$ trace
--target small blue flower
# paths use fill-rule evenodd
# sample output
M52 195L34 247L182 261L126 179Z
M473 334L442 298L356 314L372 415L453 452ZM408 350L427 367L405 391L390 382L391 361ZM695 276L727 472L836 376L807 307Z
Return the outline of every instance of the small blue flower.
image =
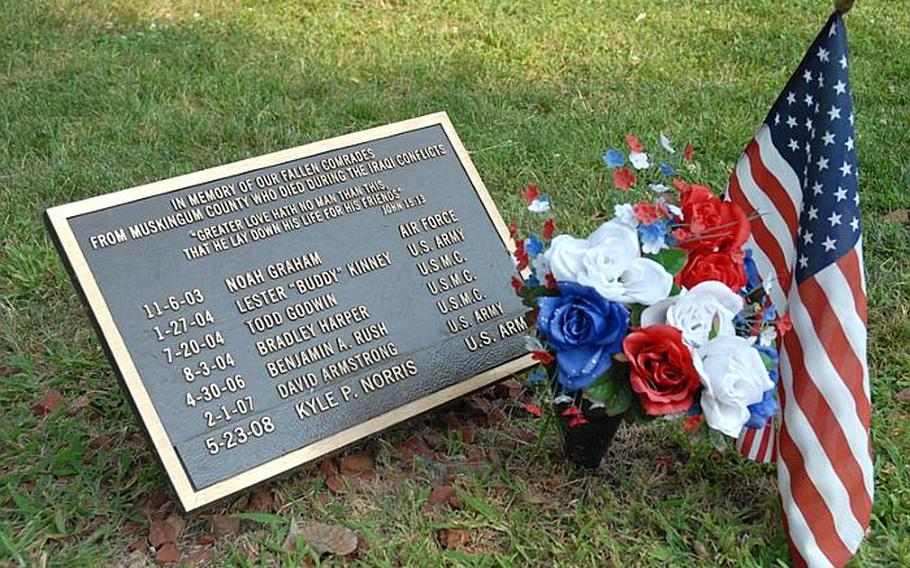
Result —
M547 373L542 367L538 366L528 378L527 377L528 382L534 383L541 382L547 379Z
M756 289L762 285L761 277L760 277L757 266L752 256L752 248L745 248L743 262L747 278L747 289L751 291Z
M773 304L769 304L764 310L762 314L762 323L769 323L773 321L777 318L777 313L776 309Z
M642 251L647 254L655 254L664 248L666 248L667 224L666 220L659 220L646 225L643 224L639 225L638 230L642 244Z
M766 425L768 421L779 409L779 405L774 395L775 388L772 388L765 392L761 401L757 403L748 406L750 413L750 417L745 426L751 428L761 428Z
M540 282L536 275L537 274L532 273L525 281L526 287L531 288L535 288L540 285Z
M659 165L660 172L664 175L670 177L675 176L676 172L674 168L665 162L661 162Z
M623 153L617 150L611 148L607 150L603 156L603 160L605 164L608 168L618 168L623 166L625 162L625 157Z
M525 244L525 251L528 253L529 257L534 258L543 251L544 244L536 235L532 234L526 239Z

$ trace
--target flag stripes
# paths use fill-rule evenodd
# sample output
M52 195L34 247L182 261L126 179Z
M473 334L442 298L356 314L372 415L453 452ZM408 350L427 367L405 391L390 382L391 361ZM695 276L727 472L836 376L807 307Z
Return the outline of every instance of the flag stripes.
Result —
M744 456L760 461L776 458L779 489L794 565L814 567L843 566L856 551L868 527L872 509L874 473L871 453L869 372L866 361L867 307L863 269L852 104L849 88L847 46L841 15L834 13L819 34L737 164L728 184L727 195L751 217L753 257L778 313L788 313L793 327L781 337L779 397L782 408L779 425L770 422L759 430L745 429L736 444Z

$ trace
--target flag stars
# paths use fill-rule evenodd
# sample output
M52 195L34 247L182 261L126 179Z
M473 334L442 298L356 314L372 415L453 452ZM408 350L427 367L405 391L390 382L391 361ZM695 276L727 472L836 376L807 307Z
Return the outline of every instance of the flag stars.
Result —
M845 94L846 90L846 85L843 81L839 80L838 81L833 87L836 94Z
M841 118L841 109L833 104L830 109L827 113L829 116L831 121Z
M829 60L830 51L825 49L821 47L819 47L817 54L816 54L820 62L828 62Z
M837 212L832 212L832 213L827 219L832 227L839 225L841 225L841 219L842 215L835 213Z
M819 157L818 161L816 163L817 167L820 172L828 169L828 167L829 159L824 157Z
M853 198L854 203L857 207L859 204L859 200L858 189L855 193L854 191Z
M788 116L786 123L787 123L788 127L792 128L796 126L797 126L797 122L796 118L791 115L792 116Z
M804 255L801 255L798 260L799 262L799 267L802 268L807 268L808 266L808 257Z
M813 195L821 195L823 192L823 187L821 183L816 181L813 185Z
M852 136L851 136L846 140L845 145L847 151L853 151L854 149L854 140Z
M829 145L834 144L835 140L835 135L829 131L826 130L826 131L822 138L825 146Z
M794 92L790 91L787 96L786 100L789 106L796 102L796 96Z
M826 252L836 249L836 239L832 239L829 235L822 244L824 247Z
M795 139L791 138L789 141L788 147L792 150L790 151L796 152L799 148L799 144Z
M854 231L858 231L860 222L858 218L854 216L850 223L851 229Z
M842 174L842 177L845 177L851 174L852 174L852 166L849 162L845 161L844 161L841 167L839 168Z
M811 131L813 127L813 123L811 119L807 117L805 125L807 129L807 131Z
M814 206L809 208L807 212L808 218L810 220L816 220L818 217L818 209Z
M810 107L813 106L814 100L814 99L811 94L807 93L804 99L806 105Z
M847 190L840 186L838 186L838 189L834 194L838 202L845 200L847 195Z
M840 64L842 69L847 69L848 65L847 57L845 54L840 58L839 62Z
M812 81L813 77L812 73L810 70L806 69L804 72L803 77L806 83L808 83Z
M780 114L776 112L774 120L775 125L779 125L780 123Z
M851 114L849 116L849 121L851 126L855 125L854 124L854 115L852 111Z
M836 35L837 33L837 25L836 23L832 23L832 25L828 33L828 37L832 37Z
M807 231L803 234L803 241L805 245L812 244L813 242L813 235L811 232Z
M824 86L824 76L820 73L818 77L818 84L819 88L825 87Z

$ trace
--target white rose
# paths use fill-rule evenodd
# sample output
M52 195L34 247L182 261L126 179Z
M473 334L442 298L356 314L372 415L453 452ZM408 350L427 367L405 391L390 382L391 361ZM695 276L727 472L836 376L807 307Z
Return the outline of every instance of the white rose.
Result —
M701 398L701 404L708 426L734 438L739 436L743 427L751 416L747 407L762 400L764 392L772 388L774 384L771 380L759 353L752 345L751 341L737 336L721 336L709 341L698 351L702 359L701 382L704 387Z
M576 281L577 275L581 269L581 257L589 248L586 240L573 237L569 235L558 235L552 241L549 248L544 252L543 256L556 280Z
M580 284L594 288L600 295L609 300L624 303L636 303L650 305L667 297L671 290L673 282L672 277L661 265L650 259L636 258L626 263L621 263L605 248L592 248L582 258L582 270L578 273L576 281Z
M627 263L640 256L640 246L636 229L615 219L613 219L604 223L590 235L587 240L589 246L604 249L613 254L618 263Z
M600 295L609 300L625 302L625 287L621 279L624 271L629 264L629 260L618 258L605 248L599 247L590 247L579 257L581 267L574 280L582 285L594 288Z
M670 325L682 331L684 342L695 348L699 348L708 342L712 327L717 322L719 336L735 336L734 317L743 309L743 299L723 283L715 281L705 281L695 286L690 290L682 290L679 295L658 302L645 309L641 316L641 325L665 324Z
M672 276L659 264L649 259L642 259L636 229L617 219L604 223L585 240L563 235L556 237L543 255L556 279L571 281L595 288L605 299L625 303L640 303L649 305L667 297L672 287Z

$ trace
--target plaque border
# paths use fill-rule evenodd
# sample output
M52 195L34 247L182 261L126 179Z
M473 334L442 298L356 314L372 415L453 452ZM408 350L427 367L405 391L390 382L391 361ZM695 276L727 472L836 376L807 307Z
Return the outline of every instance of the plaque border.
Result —
M83 299L110 361L150 441L183 510L189 512L208 506L286 473L296 468L445 403L491 384L535 364L530 354L523 355L455 384L261 464L201 489L195 489L154 407L69 223L70 218L282 163L437 125L441 126L470 182L507 249L512 253L515 248L506 225L446 112L438 112L410 119L331 138L158 181L49 208L45 212L45 220L53 240L76 287Z

